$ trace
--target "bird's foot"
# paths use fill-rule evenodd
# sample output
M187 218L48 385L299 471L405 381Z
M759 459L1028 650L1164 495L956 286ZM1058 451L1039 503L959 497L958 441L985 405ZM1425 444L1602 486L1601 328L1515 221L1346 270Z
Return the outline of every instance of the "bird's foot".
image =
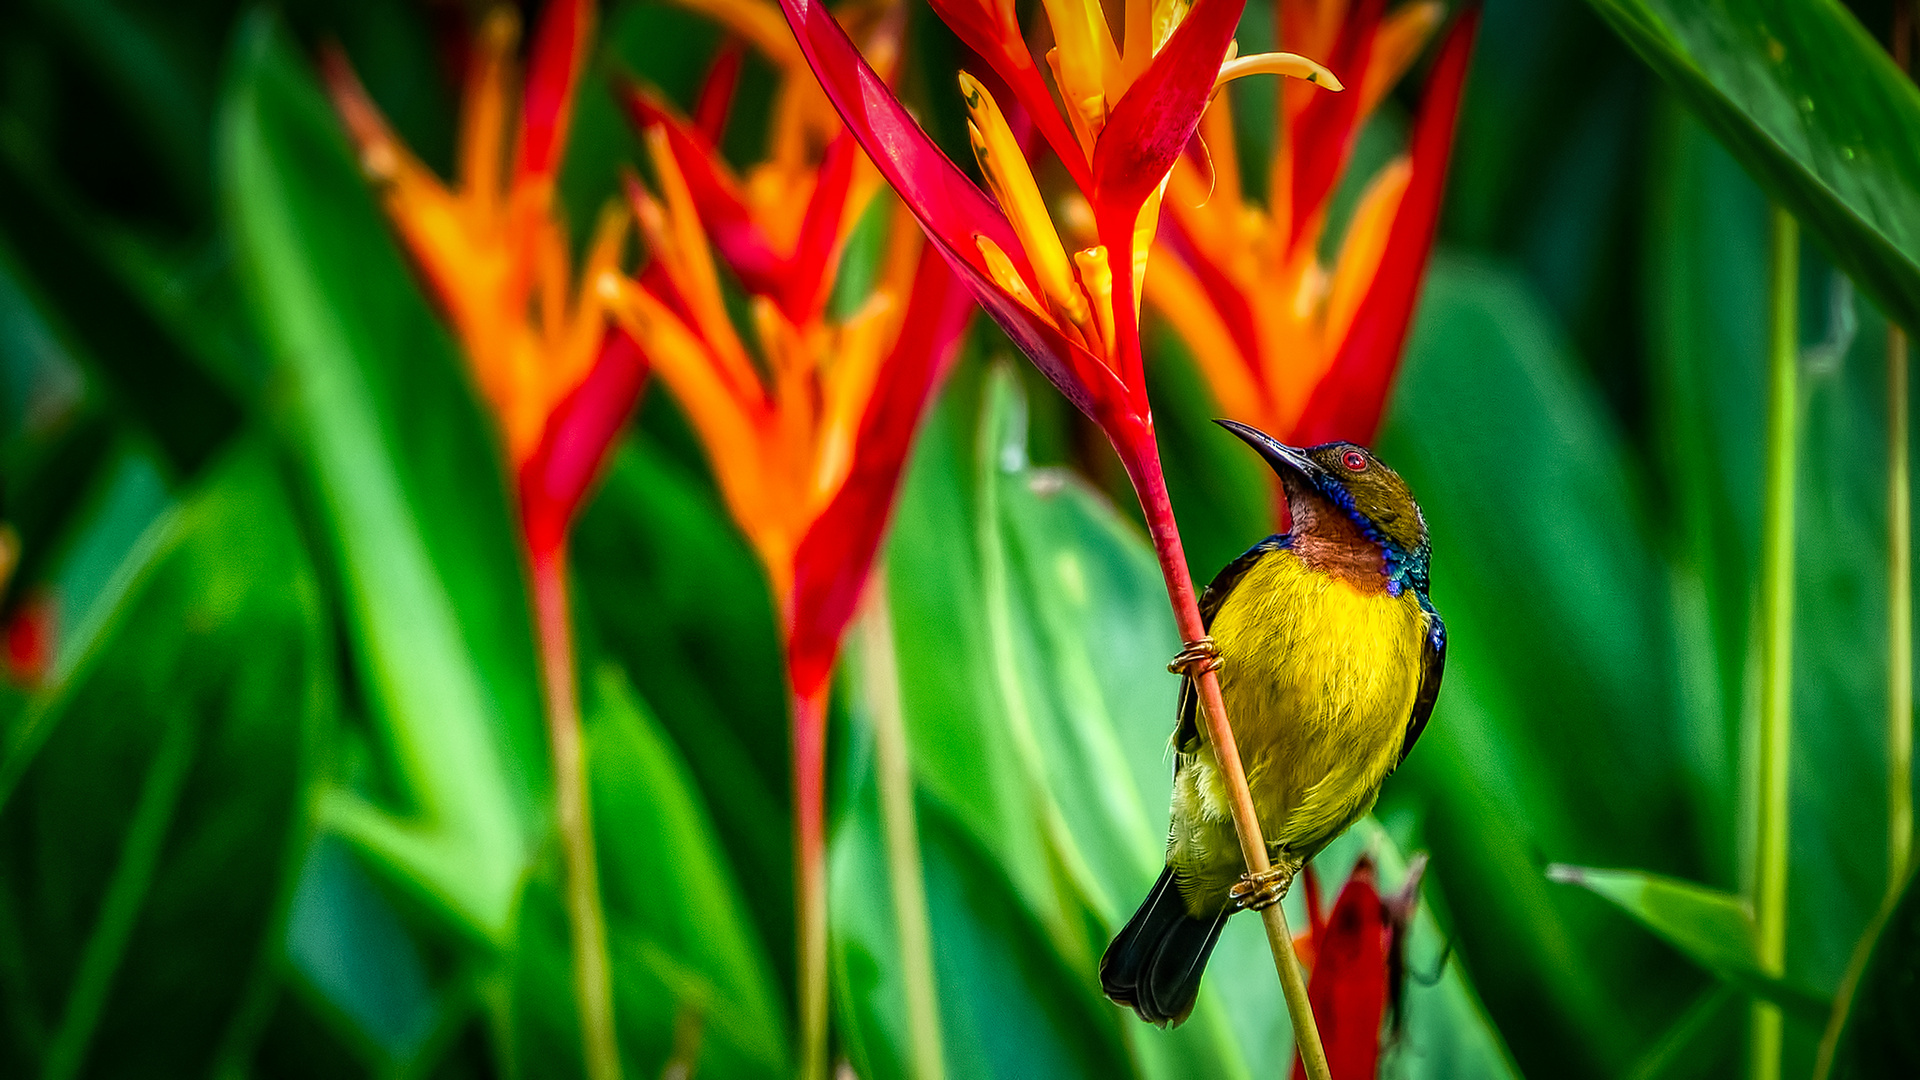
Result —
M1218 646L1209 635L1187 643L1168 665L1168 669L1171 673L1195 677L1206 672L1218 670L1224 663Z
M1238 909L1260 911L1280 901L1287 893L1302 864L1283 852L1269 869L1261 873L1247 873L1230 889L1230 899Z

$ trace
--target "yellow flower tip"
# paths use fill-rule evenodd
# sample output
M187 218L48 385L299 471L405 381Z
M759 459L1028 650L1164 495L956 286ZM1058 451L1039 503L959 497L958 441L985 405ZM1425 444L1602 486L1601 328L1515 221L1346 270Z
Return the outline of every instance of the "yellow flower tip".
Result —
M1035 313L1042 315L1046 314L1035 298L1009 257L992 239L981 233L975 233L973 239L987 266L989 274L1000 288Z
M483 17L478 35L480 48L489 55L502 55L512 50L519 40L520 22L517 10L509 5L502 4L494 7Z
M1345 89L1344 85L1329 69L1314 61L1296 54L1277 52L1273 53L1257 53L1249 56L1232 58L1223 63L1214 86L1215 92L1234 79L1256 74L1267 74L1298 78L1336 93Z

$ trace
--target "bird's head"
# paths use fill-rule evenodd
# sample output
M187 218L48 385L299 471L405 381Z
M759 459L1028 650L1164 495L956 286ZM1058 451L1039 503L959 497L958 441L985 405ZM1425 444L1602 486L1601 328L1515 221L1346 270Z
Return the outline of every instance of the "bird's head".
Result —
M1318 539L1335 542L1345 539L1363 539L1380 548L1386 573L1391 577L1406 569L1424 579L1429 546L1425 520L1404 479L1365 447L1349 442L1333 442L1307 448L1291 447L1250 426L1229 420L1218 420L1219 424L1256 449L1282 481L1293 522L1292 535L1296 541Z

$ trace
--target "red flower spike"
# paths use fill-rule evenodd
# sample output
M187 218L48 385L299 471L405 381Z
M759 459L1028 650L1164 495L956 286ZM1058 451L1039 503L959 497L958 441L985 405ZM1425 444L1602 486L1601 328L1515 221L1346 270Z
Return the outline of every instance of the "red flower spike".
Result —
M674 159L686 181L708 235L721 258L749 291L764 294L780 293L785 263L756 223L739 190L739 183L715 155L715 143L700 133L663 100L642 87L629 83L621 88L621 99L634 126L642 132L656 127L663 131Z
M1344 885L1317 943L1308 991L1333 1080L1373 1080L1377 1077L1382 1028L1388 999L1388 944L1390 928L1385 907L1375 885L1375 873L1370 859L1363 856ZM1293 1080L1305 1080L1305 1071L1296 1055L1292 1074Z
M1289 234L1290 247L1296 249L1306 239L1317 238L1318 229L1310 226L1324 213L1326 203L1351 156L1361 120L1362 94L1315 95L1301 112L1294 128L1299 146L1313 148L1310 154L1294 156L1293 194L1291 200L1293 221ZM1358 7L1342 25L1331 63L1347 79L1358 85L1364 81L1371 58L1375 35L1383 14L1386 0L1360 0Z
M694 126L710 146L718 146L723 137L745 58L745 49L736 37L728 36L722 43L698 91L692 116Z
M535 37L524 93L516 173L518 177L551 176L556 172L568 136L574 93L592 36L593 12L590 0L549 0Z
M1370 443L1377 430L1400 359L1437 228L1459 106L1480 15L1478 7L1465 10L1450 32L1428 78L1423 107L1412 136L1411 158L1412 172L1399 214L1395 217L1380 271L1355 315L1352 330L1328 374L1315 388L1293 439L1310 445L1340 439Z
M837 495L805 534L796 553L792 599L788 616L790 682L803 695L825 685L845 630L856 609L886 526L900 477L922 414L953 363L974 306L972 296L935 248L923 248L903 323L910 330L899 338L883 366L887 374L865 411L855 442L861 449Z
M827 148L816 177L813 193L808 202L794 250L783 271L785 288L781 291L783 309L795 323L802 323L815 314L827 298L826 288L830 281L828 263L836 253L859 150L856 142L843 131Z
M1022 278L1032 283L1034 272L1018 239L996 205L945 156L907 112L818 0L781 0L805 56L848 127L980 305L1076 407L1100 424L1127 395L1117 379L1100 361L1015 300L993 280L974 237L984 237L1004 252Z
M623 330L613 329L604 336L599 356L585 380L557 404L533 453L521 467L519 477L522 523L529 547L537 556L558 550L564 542L573 517L600 470L638 400L649 369L639 345Z

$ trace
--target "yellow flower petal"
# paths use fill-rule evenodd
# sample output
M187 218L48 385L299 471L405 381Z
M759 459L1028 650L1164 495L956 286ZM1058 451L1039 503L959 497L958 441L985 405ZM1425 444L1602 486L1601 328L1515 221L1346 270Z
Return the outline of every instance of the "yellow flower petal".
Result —
M1332 72L1315 61L1293 53L1271 52L1238 57L1223 64L1216 79L1214 88L1216 92L1232 80L1254 74L1269 74L1299 79L1336 92L1344 90L1344 86Z
M1042 294L1075 325L1084 324L1088 316L1085 300L1071 274L1067 256L1022 151L992 97L980 83L962 71L959 78L969 111L969 130L975 155L994 195L1013 228L1035 270Z

